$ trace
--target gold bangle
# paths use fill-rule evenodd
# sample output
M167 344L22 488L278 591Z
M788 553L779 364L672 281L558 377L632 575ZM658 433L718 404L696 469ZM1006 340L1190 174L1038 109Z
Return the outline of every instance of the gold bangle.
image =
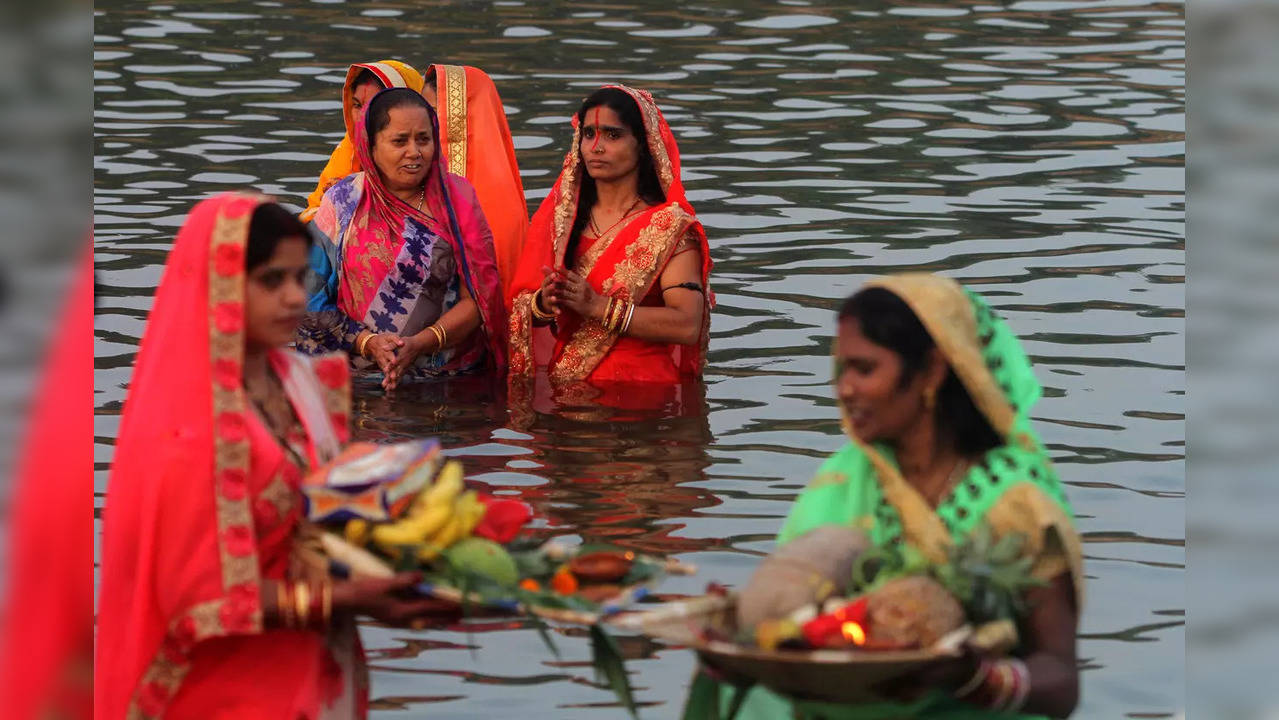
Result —
M295 594L294 598L298 621L298 628L301 629L308 627L309 615L310 590L307 583L300 581L295 584Z
M364 331L367 333L363 338L363 339L357 342L357 354L361 357L366 357L365 351L370 340L374 337L374 333L370 331Z
M543 321L553 320L555 317L554 313L544 312L540 309L539 305L542 295L542 290L540 287L534 294L532 299L531 312L536 319Z
M618 297L611 297L604 316L604 327L610 334L616 331L616 324L620 319L620 305Z
M277 598L277 615L280 621L280 625L285 628L291 627L290 606L290 601L288 597L287 583L283 581L276 582Z
M440 328L433 324L433 325L427 327L435 336L437 340L437 347L435 351L437 353L444 348L445 341L445 337L442 333Z
M447 328L441 324L434 325L438 328L442 336L442 340L440 348L442 351L448 344L448 335Z
M617 306L617 309L612 327L612 332L616 333L620 333L621 327L625 317L629 303L630 302L619 298Z

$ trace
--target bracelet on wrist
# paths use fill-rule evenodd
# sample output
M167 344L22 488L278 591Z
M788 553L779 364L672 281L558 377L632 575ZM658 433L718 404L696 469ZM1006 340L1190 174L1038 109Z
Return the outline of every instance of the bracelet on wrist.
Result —
M541 321L547 321L554 320L555 314L541 310L542 290L539 288L534 294L532 300L531 311L534 317Z
M357 341L356 346L357 354L361 357L367 358L366 351L368 344L375 334L370 331L365 331L363 338Z

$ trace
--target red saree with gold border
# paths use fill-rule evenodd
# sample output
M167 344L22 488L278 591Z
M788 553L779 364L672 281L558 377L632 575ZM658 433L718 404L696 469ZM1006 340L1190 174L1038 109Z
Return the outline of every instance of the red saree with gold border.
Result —
M587 382L631 381L672 383L699 376L705 362L711 301L708 283L711 261L705 232L685 194L681 179L678 147L669 126L648 91L615 85L635 99L643 118L650 152L666 201L645 211L609 239L596 243L577 260L565 256L585 170L580 155L580 129L575 121L573 141L555 185L534 216L509 299L510 380L513 399L520 396L539 367L545 365L552 385L561 388ZM534 345L531 302L543 279L542 266L576 268L598 293L641 303L649 294L672 256L685 242L694 244L702 253L701 285L707 292L700 340L694 345L660 344L610 334L597 319L566 318L557 324L554 348L549 357L540 357Z
M295 535L301 516L300 486L304 471L259 419L243 389L245 250L251 215L263 196L228 194L203 201L194 208L175 241L142 342L122 420L105 507L95 680L95 705L97 718L300 718L363 717L367 704L361 651L351 623L337 623L331 633L277 630L264 626L260 595L263 581L298 578ZM350 403L348 365L341 355L311 359L278 349L268 357L303 428L287 441L306 466L326 462L346 440Z

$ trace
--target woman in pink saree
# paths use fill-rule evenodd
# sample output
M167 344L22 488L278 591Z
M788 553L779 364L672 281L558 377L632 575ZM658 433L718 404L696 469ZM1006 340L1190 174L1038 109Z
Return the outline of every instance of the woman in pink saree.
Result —
M312 224L317 237L310 259L315 272L306 314L295 344L302 353L347 352L356 372L382 373L384 388L394 388L404 378L443 376L486 371L497 374L505 369L504 307L490 229L471 183L445 169L435 112L420 94L405 88L389 88L375 95L354 127L353 145L364 170L341 179L327 191Z
M359 613L397 624L421 620L440 606L433 600L400 598L418 579L412 572L381 581L337 580L300 538L303 477L336 455L346 439L350 406L348 364L343 356L310 358L282 349L292 337L304 309L309 239L293 214L259 196L227 194L198 203L181 230L170 255L140 349L121 424L105 508L94 693L96 717L106 720L125 718L363 718L367 712L367 675L353 620Z

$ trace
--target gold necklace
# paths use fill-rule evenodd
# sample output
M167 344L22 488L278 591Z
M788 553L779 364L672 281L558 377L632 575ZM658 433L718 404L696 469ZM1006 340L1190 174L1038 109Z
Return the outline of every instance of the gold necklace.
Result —
M593 208L590 214L589 223L597 239L605 236L631 215L636 207L640 202L641 198L637 196L620 218L604 232L600 232L598 225L595 220Z

